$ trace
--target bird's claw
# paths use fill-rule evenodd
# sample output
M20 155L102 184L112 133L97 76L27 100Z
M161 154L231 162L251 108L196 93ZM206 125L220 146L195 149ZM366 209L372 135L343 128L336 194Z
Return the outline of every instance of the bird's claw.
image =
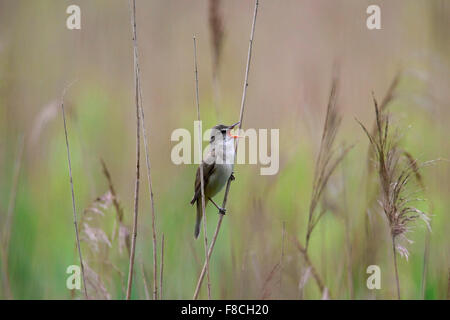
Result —
M234 172L233 172L230 177L230 180L233 181L235 180Z
M224 208L219 208L219 214L225 215L226 213L226 209Z

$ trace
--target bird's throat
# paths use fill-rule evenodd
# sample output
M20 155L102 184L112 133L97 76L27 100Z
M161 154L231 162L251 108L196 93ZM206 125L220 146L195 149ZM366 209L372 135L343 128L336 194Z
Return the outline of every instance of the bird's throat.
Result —
M223 141L219 141L214 144L213 150L215 158L215 162L218 164L229 164L233 165L234 164L235 154L235 149L234 140L232 139L226 139Z

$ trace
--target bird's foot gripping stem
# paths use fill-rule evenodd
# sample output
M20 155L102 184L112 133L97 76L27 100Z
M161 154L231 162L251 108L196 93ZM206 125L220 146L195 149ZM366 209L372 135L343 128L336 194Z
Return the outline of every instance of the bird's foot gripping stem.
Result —
M226 213L226 209L219 206L210 198L208 198L214 205L219 211L219 214L225 215Z

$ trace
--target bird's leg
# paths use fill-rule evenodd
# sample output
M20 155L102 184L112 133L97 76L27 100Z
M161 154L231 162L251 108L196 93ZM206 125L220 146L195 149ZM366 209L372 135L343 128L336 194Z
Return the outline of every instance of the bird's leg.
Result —
M208 197L208 198L216 207L219 211L220 214L225 215L226 211L226 209L219 206L211 199L213 198Z

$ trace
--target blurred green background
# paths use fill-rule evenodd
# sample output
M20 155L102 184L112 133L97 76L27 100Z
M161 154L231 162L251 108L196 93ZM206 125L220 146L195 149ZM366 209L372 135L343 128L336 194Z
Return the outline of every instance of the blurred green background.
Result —
M374 237L368 244L365 202L368 140L354 118L370 127L374 120L371 92L381 101L398 70L403 71L391 106L393 125L403 133L402 146L421 161L450 158L449 139L450 1L330 1L261 1L257 23L243 128L280 128L280 170L275 176L260 176L259 165L237 165L224 220L210 264L212 297L226 299L319 299L323 296L312 279L306 277L303 296L298 288L307 267L289 237L305 239L315 160L318 152L334 62L339 64L340 86L338 104L343 120L336 143L357 143L329 182L327 193L337 209L329 209L313 233L308 254L335 299L390 299L396 297L391 245L383 212L373 212ZM0 0L0 224L3 240L9 232L9 243L2 242L0 299L82 299L82 292L66 289L67 266L79 263L76 247L60 99L64 86L77 79L65 97L78 218L84 217L84 210L109 189L99 159L106 161L124 214L124 224L132 226L135 167L135 122L133 56L128 0L27 1ZM204 258L203 240L193 240L194 208L190 206L196 165L174 165L170 159L172 130L183 127L192 132L195 118L192 35L197 35L201 113L205 129L219 123L232 124L238 119L254 1L220 1L220 14L224 35L217 80L213 80L213 54L210 27L210 1L137 1L137 22L143 97L150 150L160 255L161 234L165 235L164 280L164 299L191 299ZM422 171L427 189L424 196L430 200L420 207L434 216L424 294L426 299L446 299L450 261L450 236L448 208L450 204L450 172L448 162L443 161ZM115 241L109 250L103 243L97 255L82 241L82 250L88 264L99 276L109 295L101 296L91 287L93 297L123 299L129 262L126 251L119 253ZM132 299L146 299L142 270L152 287L152 256L151 213L144 158L142 166L136 265ZM420 221L410 235L410 261L398 258L402 298L422 299L422 276L426 229ZM382 30L366 29L366 6L376 3L381 7ZM66 7L73 3L81 7L81 30L66 29ZM381 266L381 290L368 290L366 268L372 264ZM109 205L102 218L110 236L115 213ZM211 205L208 209L208 229L211 239L218 217ZM281 271L270 273L280 260L282 248L284 253ZM14 175L17 164L21 164L16 187ZM114 266L102 264L107 255ZM10 226L6 214L13 207ZM346 234L352 250L347 254ZM203 287L199 298L208 297ZM282 241L283 221L287 230Z

